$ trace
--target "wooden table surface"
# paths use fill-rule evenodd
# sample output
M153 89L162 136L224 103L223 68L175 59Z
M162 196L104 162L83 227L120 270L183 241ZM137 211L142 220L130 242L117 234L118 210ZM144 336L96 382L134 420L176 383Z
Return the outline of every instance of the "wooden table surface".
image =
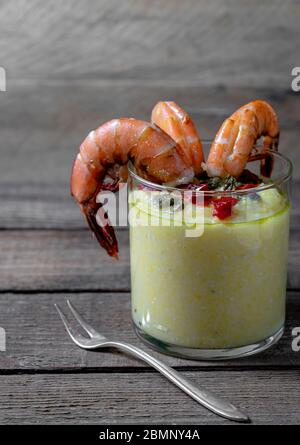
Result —
M287 322L284 336L276 346L259 355L233 361L207 362L187 361L153 353L197 384L214 391L246 411L254 423L293 424L300 422L300 386L299 381L300 353L292 350L292 329L300 325L300 212L298 204L300 195L299 96L290 89L290 70L299 60L299 4L296 0L241 3L237 0L213 0L209 2L195 0L131 1L106 0L86 2L63 0L58 11L55 0L18 1L0 4L1 64L7 69L7 93L0 92L1 159L0 164L0 326L5 329L7 338L6 352L0 352L0 424L34 423L68 424L149 423L230 424L199 405L146 365L117 352L86 352L76 347L67 336L54 308L54 303L63 303L68 296L90 322L104 334L147 349L136 337L131 326L130 307L130 273L128 230L118 230L120 262L113 261L97 246L69 192L70 169L79 144L89 131L110 118L126 115L148 120L153 105L160 99L172 99L179 102L193 117L204 139L213 138L223 119L238 107L256 98L269 100L278 111L281 127L281 151L292 159L295 164L287 297Z

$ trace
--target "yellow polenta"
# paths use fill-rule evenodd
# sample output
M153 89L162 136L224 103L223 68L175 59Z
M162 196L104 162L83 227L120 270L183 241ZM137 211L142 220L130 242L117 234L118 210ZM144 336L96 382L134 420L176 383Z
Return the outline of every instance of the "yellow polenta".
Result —
M194 206L190 203L185 203L186 213L181 224L177 224L180 212L175 209L171 216L171 224L163 225L167 213L160 208L149 211L150 193L140 190L131 192L129 201L131 219L130 234L131 256L132 298L133 319L136 325L146 333L159 340L180 346L196 348L230 348L254 343L266 338L279 330L283 326L285 315L285 300L289 218L289 206L285 197L277 189L273 188L245 196L234 206L232 216L222 221L213 216L212 206L204 207L203 221L199 224L190 222L189 215ZM187 229L198 229L201 236L187 236ZM154 217L149 225L149 216Z

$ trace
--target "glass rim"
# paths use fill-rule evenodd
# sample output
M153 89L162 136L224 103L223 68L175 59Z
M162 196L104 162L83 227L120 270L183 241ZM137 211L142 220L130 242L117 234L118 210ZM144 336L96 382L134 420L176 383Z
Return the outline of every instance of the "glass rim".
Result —
M246 195L250 193L254 193L259 192L273 188L282 184L286 182L291 178L293 170L293 165L290 159L281 153L274 151L269 151L270 154L276 158L276 157L284 161L287 165L287 172L279 178L268 183L247 189L237 190L193 190L186 188L180 188L166 185L162 184L158 184L151 181L143 178L138 175L135 171L135 167L131 161L129 161L128 166L128 170L131 176L139 182L149 188L153 188L157 190L173 192L192 192L198 194L210 196L215 195L221 195L226 196L234 194L241 195ZM207 140L203 140L202 143L208 143L212 141Z

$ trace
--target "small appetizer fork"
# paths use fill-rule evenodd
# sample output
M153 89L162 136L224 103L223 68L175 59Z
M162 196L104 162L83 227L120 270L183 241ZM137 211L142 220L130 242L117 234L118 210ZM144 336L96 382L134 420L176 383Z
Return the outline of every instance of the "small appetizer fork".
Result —
M89 338L82 335L78 328L72 327L61 308L56 303L55 306L69 335L75 344L80 347L87 350L94 350L100 348L115 348L145 362L158 371L174 384L199 403L211 411L218 415L231 420L239 422L249 422L250 420L248 416L230 403L215 395L211 392L197 387L192 383L176 371L157 359L140 349L134 346L124 342L114 341L109 340L98 332L84 320L82 316L77 312L68 299L67 304L73 315L81 327L87 334Z

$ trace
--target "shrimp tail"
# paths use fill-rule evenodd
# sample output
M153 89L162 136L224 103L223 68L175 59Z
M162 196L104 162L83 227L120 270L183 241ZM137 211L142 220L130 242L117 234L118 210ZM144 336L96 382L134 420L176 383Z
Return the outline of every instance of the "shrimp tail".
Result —
M111 257L118 258L118 245L114 230L103 205L97 201L98 192L105 191L116 193L127 180L128 173L127 166L128 161L132 161L137 172L141 177L161 183L169 183L180 184L188 181L194 177L194 169L187 163L182 149L175 141L162 130L155 127L148 122L127 118L122 118L109 121L89 133L82 143L73 166L71 177L71 193L79 205L87 220L89 226L99 243Z
M265 137L263 143L263 148L261 152L252 154L249 158L249 162L260 160L260 171L261 175L267 178L270 178L272 174L274 165L274 158L272 155L272 151L278 151L279 139L279 133L277 137L271 138L268 136Z
M260 169L261 175L267 178L270 178L272 174L274 165L274 157L270 154L269 150L272 151L278 151L279 139L279 133L278 136L273 138L265 137L264 141L264 145L265 157L261 160Z
M222 125L217 135L211 148L205 168L209 176L225 176L228 174L237 177L241 174L248 161L261 160L261 174L266 177L270 177L272 173L273 165L272 151L277 151L280 131L277 116L271 105L261 100L257 100L245 105L233 113ZM257 150L256 143L263 136L263 146Z
M81 209L87 220L89 227L99 243L107 252L110 256L118 260L118 242L115 233L114 229L111 225L105 211L101 206L102 205L97 203L93 205L90 204L81 206ZM98 224L96 216L100 219L101 224Z

